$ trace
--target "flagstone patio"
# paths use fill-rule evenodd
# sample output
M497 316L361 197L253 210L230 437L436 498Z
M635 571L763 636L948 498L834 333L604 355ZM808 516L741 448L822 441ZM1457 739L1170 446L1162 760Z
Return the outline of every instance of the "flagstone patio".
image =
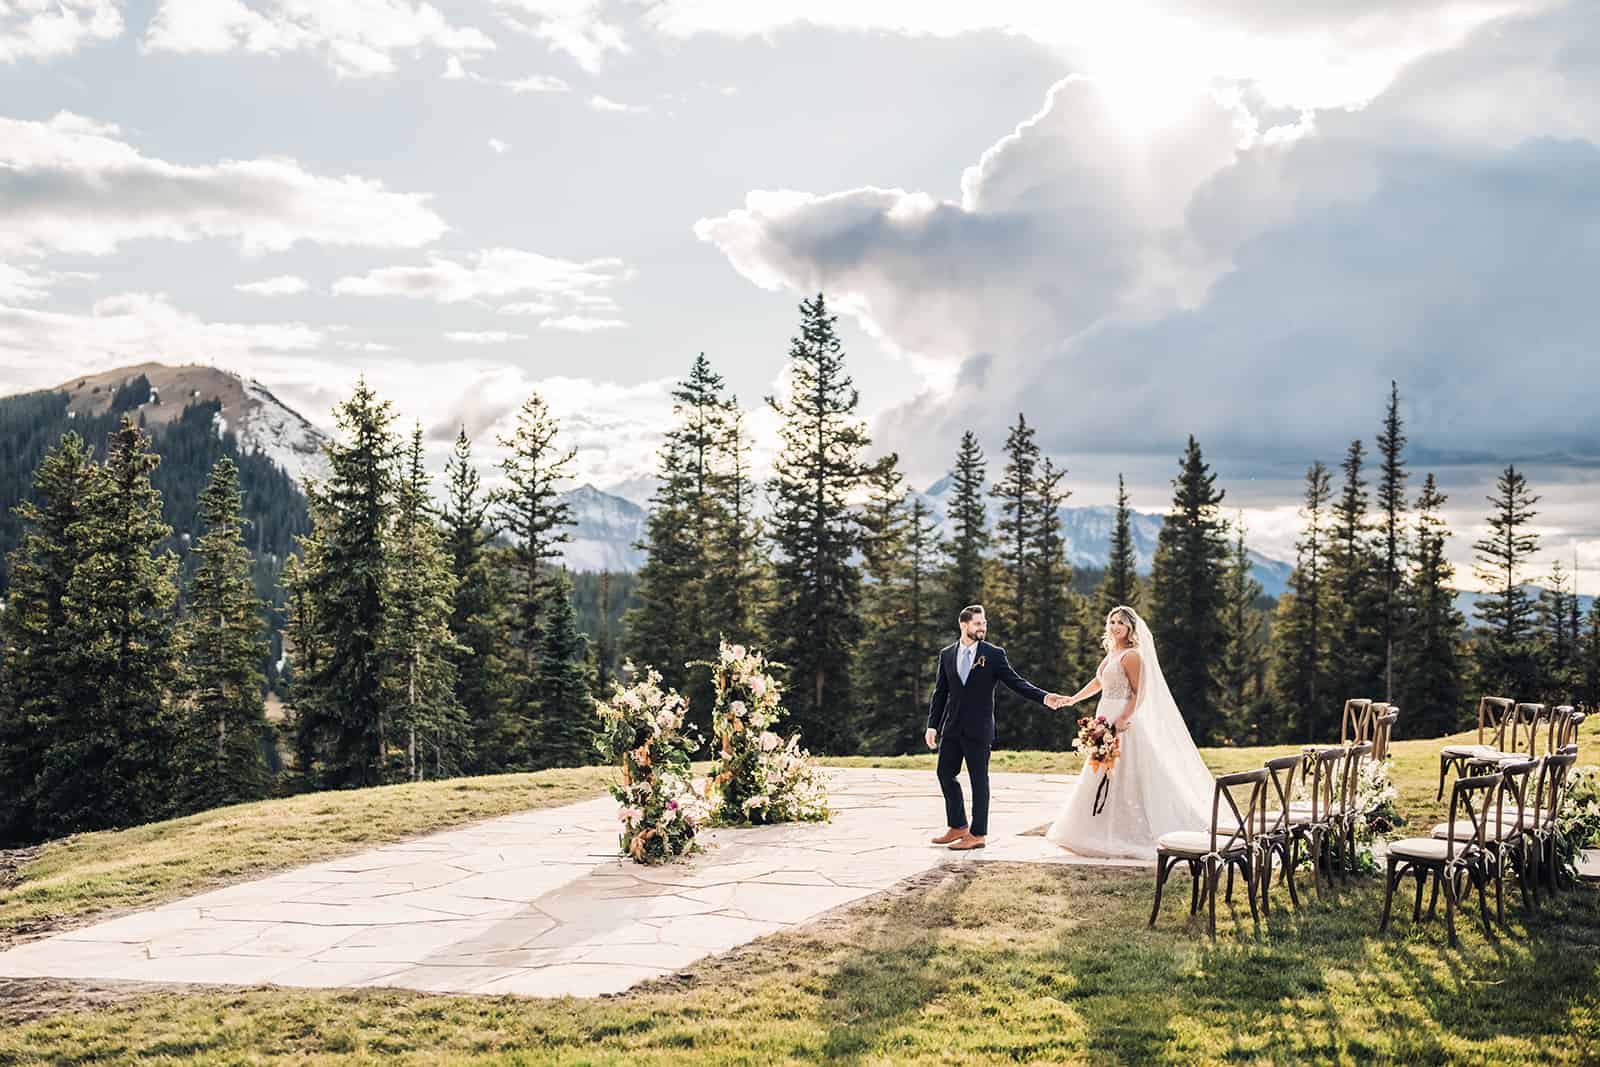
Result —
M936 865L991 861L1084 862L1025 832L1047 824L1066 796L1069 776L995 774L988 848L959 854L927 844L943 828L942 801L932 772L830 768L831 822L713 831L704 836L705 852L682 862L648 868L617 858L616 804L608 798L509 816L301 868L114 919L0 953L0 976L327 987L386 986L452 993L592 996L617 992L882 890Z

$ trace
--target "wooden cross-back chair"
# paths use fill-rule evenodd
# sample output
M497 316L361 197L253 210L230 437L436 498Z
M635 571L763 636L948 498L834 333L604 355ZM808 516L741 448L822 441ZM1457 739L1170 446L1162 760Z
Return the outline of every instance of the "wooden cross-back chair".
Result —
M1490 752L1503 752L1506 747L1506 736L1508 729L1513 732L1512 748L1515 744L1515 722L1518 704L1508 697L1484 696L1480 701L1478 709L1477 739L1475 744L1444 746L1440 752L1439 782L1436 799L1442 799L1447 775L1453 771L1458 777L1466 774L1469 761Z
M1454 916L1469 888L1477 888L1484 929L1492 936L1485 891L1491 861L1484 847L1487 825L1495 793L1504 781L1501 773L1459 778L1453 784L1449 810L1448 836L1442 840L1434 837L1402 839L1391 843L1388 850L1385 894L1379 930L1387 930L1394 891L1400 879L1410 874L1417 879L1412 921L1420 921L1423 890L1429 876L1434 880L1428 915L1433 917L1441 887L1446 900L1446 918L1450 946L1458 945ZM1470 830L1465 835L1460 832L1464 826Z
M1263 912L1270 911L1270 892L1273 857L1278 856L1282 862L1280 881L1287 883L1291 901L1298 908L1299 902L1295 880L1294 845L1298 822L1310 817L1297 815L1292 809L1295 782L1302 765L1300 755L1289 755L1267 760L1263 767L1268 773L1268 789L1267 804L1277 804L1276 810L1269 810L1264 821L1265 829L1259 838L1261 862L1260 892Z
M1164 833L1158 841L1155 897L1149 923L1152 928L1158 916L1164 884L1175 863L1186 862L1192 880L1190 916L1195 915L1202 904L1208 905L1208 933L1215 940L1217 887L1224 868L1228 873L1228 897L1231 901L1233 874L1236 868L1245 879L1252 918L1258 918L1256 894L1259 869L1257 836L1265 830L1265 798L1269 774L1265 767L1218 776L1215 780L1210 829ZM1239 804L1239 794L1248 794L1243 805Z
M1311 860L1314 891L1321 898L1323 875L1332 873L1326 862L1337 819L1337 792L1339 785L1338 766L1348 751L1342 746L1330 746L1311 753L1303 773L1309 794L1309 800L1293 802L1289 807L1293 816L1290 866L1297 866L1302 854Z
M1352 698L1345 701L1342 714L1340 744L1358 743L1369 739L1374 702L1368 698Z
M1399 708L1391 703L1384 712L1374 717L1372 737L1373 748L1372 758L1380 761L1389 759L1389 745L1392 738L1393 727L1399 716Z
M1514 863L1524 906L1530 904L1532 891L1530 887L1529 784L1532 774L1541 765L1539 760L1521 759L1504 763L1498 769L1502 783L1494 794L1493 809L1485 820L1482 845L1490 860L1485 872L1494 878L1497 921L1504 926L1504 877L1507 867ZM1442 840L1448 838L1453 830L1458 837L1469 835L1473 828L1465 824L1453 828L1448 822L1433 826L1432 837Z

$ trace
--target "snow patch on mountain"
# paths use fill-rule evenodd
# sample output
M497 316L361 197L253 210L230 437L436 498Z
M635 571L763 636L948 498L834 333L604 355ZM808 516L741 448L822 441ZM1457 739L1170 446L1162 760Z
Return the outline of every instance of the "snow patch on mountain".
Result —
M647 513L644 508L624 498L604 492L588 483L562 494L562 499L568 506L575 524L570 530L571 541L561 547L563 561L570 571L636 572L644 563L644 553L634 545L643 540Z
M258 381L251 379L243 382L245 397L240 416L237 435L242 451L264 455L283 469L298 484L304 488L307 481L324 478L328 472L324 447L326 436L301 415L281 402Z

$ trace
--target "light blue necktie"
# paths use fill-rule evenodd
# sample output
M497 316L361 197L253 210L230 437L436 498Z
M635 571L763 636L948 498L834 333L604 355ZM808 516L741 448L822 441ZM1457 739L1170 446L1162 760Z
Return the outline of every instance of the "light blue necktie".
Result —
M961 650L960 658L958 666L958 671L963 685L965 685L971 668L971 664L972 654L975 646L964 646Z

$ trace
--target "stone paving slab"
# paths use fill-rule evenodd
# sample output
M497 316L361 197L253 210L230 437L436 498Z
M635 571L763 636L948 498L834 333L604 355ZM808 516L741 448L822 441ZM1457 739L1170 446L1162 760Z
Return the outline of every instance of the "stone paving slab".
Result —
M513 815L316 864L118 918L0 953L0 975L314 987L394 986L431 992L593 996L620 991L880 891L936 865L996 861L1106 864L1073 857L1038 836L1021 836L1053 819L1073 781L1069 776L997 774L992 777L991 835L986 849L959 854L927 844L943 827L943 803L931 771L827 769L834 817L827 823L710 831L702 837L705 852L682 862L647 868L619 858L616 804L608 798Z

